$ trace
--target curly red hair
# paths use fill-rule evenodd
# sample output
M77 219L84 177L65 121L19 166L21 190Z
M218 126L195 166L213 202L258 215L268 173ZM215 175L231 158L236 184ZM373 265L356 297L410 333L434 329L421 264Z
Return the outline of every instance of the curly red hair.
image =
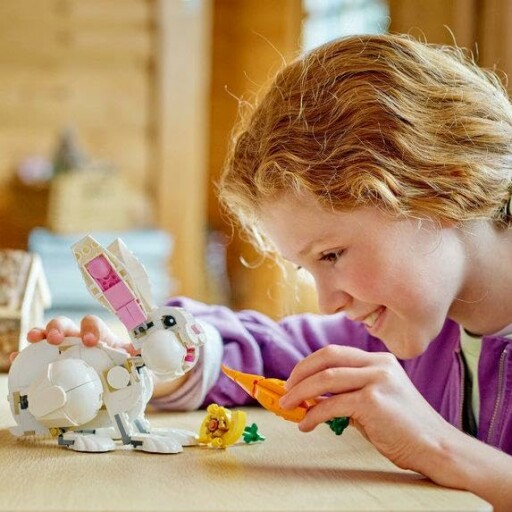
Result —
M362 206L376 206L394 215L445 220L458 223L477 218L493 219L504 225L511 221L502 213L510 194L512 159L512 106L497 75L479 68L468 54L458 48L429 45L407 36L386 34L347 37L325 44L293 62L279 72L254 109L240 121L219 186L221 201L249 232L253 232L258 211L262 203L290 190L310 192L326 207L341 211Z

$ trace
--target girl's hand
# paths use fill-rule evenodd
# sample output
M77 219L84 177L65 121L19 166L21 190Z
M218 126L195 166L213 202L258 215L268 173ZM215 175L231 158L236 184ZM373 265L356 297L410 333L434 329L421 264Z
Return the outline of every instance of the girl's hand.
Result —
M111 347L122 349L133 355L135 351L132 345L120 339L117 335L112 332L103 320L93 315L87 315L81 321L80 327L73 321L66 317L58 317L49 321L45 329L35 328L30 330L27 335L28 341L34 343L46 339L48 343L57 345L61 343L65 337L73 336L82 338L82 341L85 346L95 346L100 340Z
M333 345L320 349L297 364L286 383L287 393L282 398L280 404L286 408L297 407L303 400L322 397L318 404L309 410L299 427L303 432L309 432L318 425L334 417L349 416L352 424L384 455L401 468L414 470L426 474L430 468L429 455L440 449L444 439L458 434L457 430L443 419L428 403L416 389L394 356L388 353L371 353L354 348ZM331 394L328 398L321 396Z

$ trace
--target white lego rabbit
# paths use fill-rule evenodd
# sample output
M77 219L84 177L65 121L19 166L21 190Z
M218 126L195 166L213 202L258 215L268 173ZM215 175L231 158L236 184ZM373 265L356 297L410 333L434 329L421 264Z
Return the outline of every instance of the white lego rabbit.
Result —
M148 369L160 376L171 378L181 376L196 364L200 347L205 341L204 330L191 314L181 308L153 306L147 274L142 266L120 239L105 249L89 235L73 245L73 252L89 291L104 306L118 316L128 330L133 345L140 352L140 356L131 356L122 351L111 348L101 342L95 347L85 347L79 338L68 337L59 345L52 345L44 341L32 344L20 352L12 364L8 378L9 400L13 416L18 426L10 430L16 436L50 434L58 437L58 443L77 451L94 452L110 451L116 448L115 439L121 439L122 443L146 452L177 453L185 446L197 444L196 435L191 432L171 429L152 431L144 415L145 408L151 396L153 385Z

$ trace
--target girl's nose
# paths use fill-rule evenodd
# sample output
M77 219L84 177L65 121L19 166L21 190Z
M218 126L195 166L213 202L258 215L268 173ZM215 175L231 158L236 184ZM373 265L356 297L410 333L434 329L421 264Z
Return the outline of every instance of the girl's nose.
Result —
M327 285L319 286L319 282L316 282L319 308L321 313L326 314L333 314L346 309L350 302L351 298L349 294L332 286Z

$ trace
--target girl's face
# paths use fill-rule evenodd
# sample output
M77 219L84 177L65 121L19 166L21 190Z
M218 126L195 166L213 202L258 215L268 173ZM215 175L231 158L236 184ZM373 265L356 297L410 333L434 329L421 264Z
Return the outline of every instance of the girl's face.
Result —
M284 258L308 271L315 280L321 311L328 314L344 311L348 317L364 324L370 334L380 338L394 354L401 358L411 358L423 353L432 339L439 333L463 284L464 264L464 253L458 230L452 227L441 227L431 222L412 219L396 220L371 207L357 209L349 212L335 212L321 208L310 194L295 195L290 193L264 205L260 216L262 228Z

